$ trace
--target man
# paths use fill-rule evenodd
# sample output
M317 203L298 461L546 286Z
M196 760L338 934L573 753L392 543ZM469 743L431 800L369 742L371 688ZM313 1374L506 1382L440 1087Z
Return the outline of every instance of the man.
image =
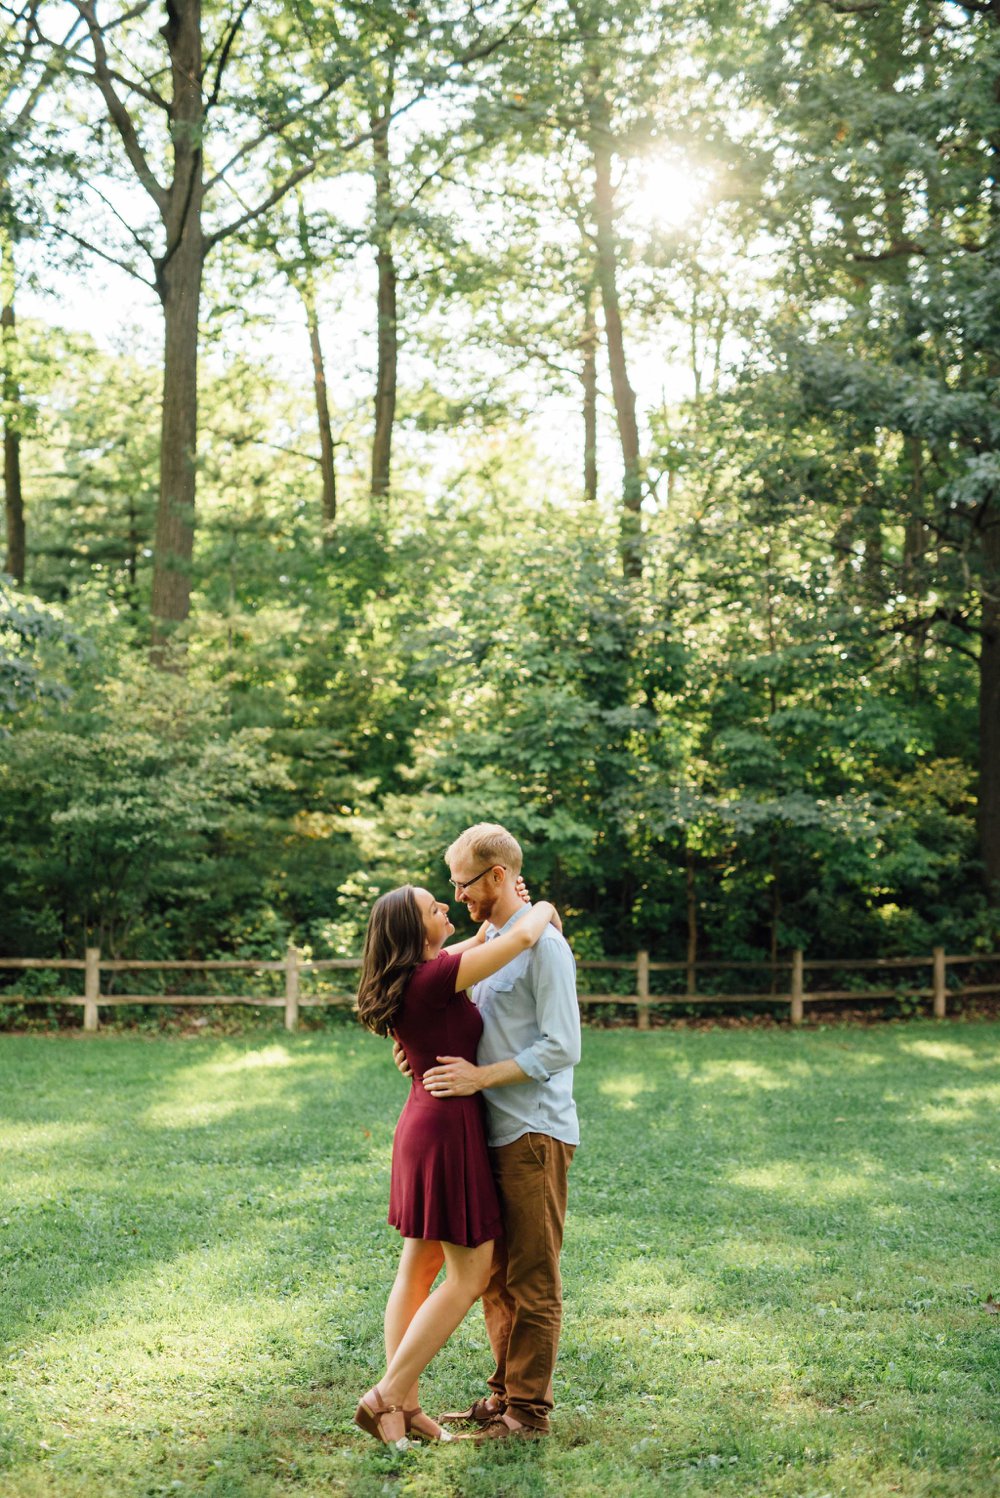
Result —
M572 1091L573 1068L580 1058L580 1026L573 955L560 933L551 925L537 944L473 990L485 1026L474 1065L460 1058L444 1057L422 1077L425 1088L439 1098L484 1092L490 1154L505 1226L505 1240L496 1244L491 1281L483 1297L486 1325L496 1363L488 1397L475 1400L468 1410L440 1417L478 1423L477 1440L547 1434L553 1401L552 1377L557 1354L562 1305L559 1263L567 1200L567 1175L580 1134ZM514 888L523 861L520 846L507 830L496 824L477 824L463 833L445 854L457 900L466 905L473 922L490 921L488 939L517 920L528 909Z

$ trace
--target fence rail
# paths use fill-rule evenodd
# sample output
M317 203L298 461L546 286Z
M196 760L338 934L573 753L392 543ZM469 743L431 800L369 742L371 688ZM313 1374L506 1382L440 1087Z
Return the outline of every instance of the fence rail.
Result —
M929 957L857 959L805 958L801 949L776 962L698 961L652 961L647 950L640 950L633 959L578 959L577 968L636 973L635 993L579 993L580 1006L611 1005L635 1009L637 1029L649 1030L651 1009L663 1007L764 1004L788 1006L791 1025L800 1025L806 1004L885 998L931 999L934 1017L945 1018L949 998L1000 992L1000 982L947 986L948 966L1000 962L1000 953L951 955L937 946ZM349 995L310 995L300 992L303 973L358 970L361 958L307 959L290 943L282 960L148 960L102 959L99 947L87 947L84 959L0 958L0 970L83 970L85 991L82 996L23 994L0 990L0 1004L48 1002L83 1006L84 1031L97 1031L100 1008L133 1005L207 1006L240 1004L255 1007L284 1009L285 1029L295 1031L302 1008L346 1006L354 1002ZM284 996L213 994L208 995L101 993L101 974L140 971L227 971L285 973ZM929 968L932 980L930 986L860 989L806 988L805 973L896 969ZM758 971L771 975L771 992L728 994L697 992L698 971ZM685 972L687 991L681 994L653 993L650 984L651 972ZM779 973L789 972L788 992L774 991Z

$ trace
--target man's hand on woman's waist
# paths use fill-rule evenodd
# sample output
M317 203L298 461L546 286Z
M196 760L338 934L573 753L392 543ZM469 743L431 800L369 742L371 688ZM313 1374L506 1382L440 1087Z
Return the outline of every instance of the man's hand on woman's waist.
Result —
M425 1090L437 1097L470 1096L484 1089L526 1082L530 1079L514 1059L478 1066L460 1057L438 1056L438 1064L424 1073L422 1079Z

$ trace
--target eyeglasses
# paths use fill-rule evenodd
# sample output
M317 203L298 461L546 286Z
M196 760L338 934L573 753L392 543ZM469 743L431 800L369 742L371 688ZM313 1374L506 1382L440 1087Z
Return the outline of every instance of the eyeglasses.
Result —
M506 870L506 866L495 864L489 866L468 881L458 882L453 879L449 880L454 889L456 895L460 894L469 887L480 879L493 868L498 867L502 868Z

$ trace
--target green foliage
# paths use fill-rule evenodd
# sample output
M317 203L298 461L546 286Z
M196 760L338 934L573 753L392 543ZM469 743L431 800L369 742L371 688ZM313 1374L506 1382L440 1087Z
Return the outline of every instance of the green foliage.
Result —
M977 841L980 636L991 590L983 522L997 506L996 246L986 144L996 136L996 28L974 7L950 18L929 0L907 7L587 4L407 10L381 3L252 12L234 33L227 126L205 150L248 148L233 170L248 200L315 157L293 200L209 260L201 369L193 616L178 642L186 672L160 677L144 665L157 482L160 368L139 337L113 350L29 318L18 326L31 603L4 592L0 637L1 946L21 953L78 952L86 939L135 955L275 955L290 936L317 955L354 953L373 896L404 878L441 888L441 852L464 823L496 817L523 839L531 884L564 906L582 952L757 957L798 945L825 957L964 948L996 940ZM625 338L644 362L643 578L623 581L607 375L599 359L600 496L582 499L585 311L595 272L588 141L603 98L619 182L615 233ZM370 501L371 162L370 111L393 92L391 240L397 257L400 351L392 493ZM324 327L338 488L337 534L322 534L316 422L308 382L287 373L296 333L274 288L308 282ZM657 153L702 176L698 212L658 223L636 186ZM21 152L19 170L52 197L87 163L67 161L46 186L42 155ZM86 193L107 187L109 164L96 124ZM289 110L279 147L251 159L250 142ZM161 42L138 13L128 32L150 64ZM72 74L48 80L83 109ZM146 142L155 119L136 104ZM223 41L213 11L205 42Z
M46 698L62 699L69 694L58 672L67 657L81 654L85 648L82 638L70 628L57 611L15 589L9 580L0 575L0 736L4 735L13 717L28 704Z
M117 955L128 947L153 956L158 945L186 942L184 911L212 901L212 884L220 864L236 860L234 849L264 789L285 782L280 762L268 753L264 730L222 731L223 705L205 682L174 680L126 658L118 663L114 677L77 682L73 703L56 718L39 712L6 740L0 751L0 821L5 899L0 946L21 953L51 929L53 905L60 913L62 942L92 942Z
M45 393L34 439L26 448L25 482L29 500L29 570L35 587L45 598L62 601L87 594L109 599L133 627L142 627L148 608L157 477L160 376L155 366L133 354L103 352L89 337L65 335L31 324L25 336L33 390Z

